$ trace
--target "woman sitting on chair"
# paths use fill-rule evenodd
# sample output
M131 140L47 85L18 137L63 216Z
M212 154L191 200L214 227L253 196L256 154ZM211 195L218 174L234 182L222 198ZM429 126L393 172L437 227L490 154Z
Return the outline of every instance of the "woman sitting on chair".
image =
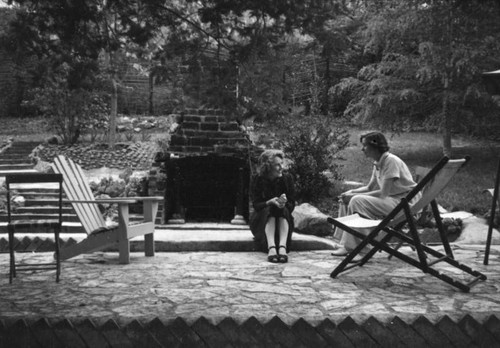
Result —
M347 205L346 213L349 215L357 213L365 218L374 219L379 219L383 218L393 210L399 203L402 198L417 185L413 179L411 174L406 164L397 156L389 152L388 142L383 134L379 132L372 132L361 136L362 150L366 156L374 161L373 169L370 181L367 185L355 189L349 190L341 194L339 198L341 203ZM332 253L335 256L345 256L359 244L360 240L349 233L343 232L340 243ZM417 201L421 195L417 195L412 201ZM370 231L364 231L360 228L360 232L366 234Z
M293 228L293 218L291 214L295 206L294 184L292 178L289 174L283 172L283 164L284 156L283 152L276 150L265 150L259 158L259 174L252 179L252 187L251 191L253 203L254 211L250 219L250 228L257 242L264 250L268 252L268 261L275 263L279 262L284 263L288 261L288 256Z

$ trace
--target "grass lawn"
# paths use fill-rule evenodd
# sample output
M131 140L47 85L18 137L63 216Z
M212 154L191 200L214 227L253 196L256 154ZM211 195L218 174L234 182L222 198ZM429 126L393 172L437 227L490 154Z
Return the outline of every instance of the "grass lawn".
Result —
M489 211L491 203L491 196L482 192L486 188L492 187L500 153L500 143L457 136L452 139L453 153L454 158L470 155L472 160L452 180L449 186L437 198L439 204L450 211L464 210L480 216ZM412 171L418 166L432 167L442 156L442 136L438 134L415 132L416 133L386 134L392 152L404 160ZM359 136L370 130L350 129L351 145L339 154L339 162L343 165L342 172L345 180L366 183L371 175L372 164L361 151ZM335 189L335 194L353 187L340 183Z

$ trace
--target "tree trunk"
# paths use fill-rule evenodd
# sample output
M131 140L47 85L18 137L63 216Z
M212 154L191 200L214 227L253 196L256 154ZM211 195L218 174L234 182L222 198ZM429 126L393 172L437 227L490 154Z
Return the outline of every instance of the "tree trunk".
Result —
M152 70L149 75L149 98L148 103L149 105L148 110L150 115L153 115L154 113L154 99L153 101L154 95L154 80L155 74Z
M107 50L104 52L105 58L106 66L111 84L111 91L110 110L108 134L108 143L109 149L114 149L115 144L116 132L117 105L118 95L118 88L116 72L116 68L114 65L114 60L113 53Z
M112 90L111 97L111 106L109 122L109 140L108 144L110 149L114 149L115 144L116 132L117 107L117 102L118 96L116 79L113 72L111 79Z
M443 111L443 121L442 125L443 129L443 154L451 159L452 155L451 132L451 125L449 105L449 95L452 82L452 78L453 60L452 58L453 54L452 39L453 35L452 28L452 23L453 15L451 6L448 7L446 22L446 31L445 36L447 39L448 44L447 50L449 57L445 64L444 78Z
M443 155L451 158L452 154L451 131L451 127L449 107L449 77L445 75L444 88L443 103L442 108L443 120L442 124L443 130Z

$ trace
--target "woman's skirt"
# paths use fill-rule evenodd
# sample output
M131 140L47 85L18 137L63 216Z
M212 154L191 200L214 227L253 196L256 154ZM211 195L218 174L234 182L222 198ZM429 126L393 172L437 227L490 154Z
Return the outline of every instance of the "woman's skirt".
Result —
M268 249L268 245L265 231L265 227L269 218L276 217L275 244L278 248L280 244L279 239L279 218L281 217L287 220L289 226L287 240L286 244L287 252L290 250L292 233L294 226L293 217L287 208L279 209L270 206L258 211L253 212L250 217L250 228L255 240L257 249L267 253Z

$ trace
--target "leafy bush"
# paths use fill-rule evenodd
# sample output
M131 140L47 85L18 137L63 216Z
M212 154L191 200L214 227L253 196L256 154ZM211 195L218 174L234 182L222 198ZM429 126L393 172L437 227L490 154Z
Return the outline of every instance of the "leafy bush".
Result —
M55 131L61 138L65 144L74 144L83 133L90 133L94 138L97 130L107 127L108 107L105 101L105 97L101 92L94 90L89 90L82 88L70 88L68 80L70 71L70 67L66 64L62 64L51 74L42 87L32 88L29 92L29 97L23 102L23 106L34 108L39 113L47 117L49 122L49 127Z
M326 196L330 196L330 190L333 186L333 180L341 180L340 167L334 159L335 154L345 148L349 142L349 136L345 128L335 119L331 117L317 114L307 116L301 113L297 114L292 114L280 121L283 126L283 134L280 139L281 145L287 155L292 161L288 172L295 178L297 201L302 202L317 202Z
M104 199L108 198L125 197L134 197L145 196L147 193L147 178L143 177L141 178L131 177L132 172L130 170L120 175L120 180L116 180L111 177L104 178L103 177L99 183L91 182L90 185L92 191L95 197ZM118 217L117 208L117 204L101 204L100 208L105 218L115 221ZM137 204L130 205L129 210L130 213L142 213L142 205L139 203Z

